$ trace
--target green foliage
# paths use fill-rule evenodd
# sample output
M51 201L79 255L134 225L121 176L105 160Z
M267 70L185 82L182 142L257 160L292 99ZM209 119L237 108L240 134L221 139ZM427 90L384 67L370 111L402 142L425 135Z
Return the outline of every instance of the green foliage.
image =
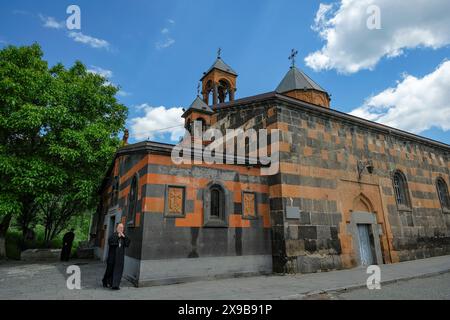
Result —
M42 59L43 53L39 45L35 45L22 47L8 46L0 51L0 182L0 215L10 212L17 214L31 209L30 200L39 207L40 211L50 214L52 221L46 223L52 238L65 228L70 216L78 214L94 207L97 202L96 192L109 163L120 144L118 134L123 129L127 114L127 108L115 99L118 89L101 76L87 72L86 67L78 61L68 70L61 63L49 68L47 62ZM61 211L68 206L72 207L69 213ZM55 233L54 221L60 224ZM49 209L51 203L57 205Z

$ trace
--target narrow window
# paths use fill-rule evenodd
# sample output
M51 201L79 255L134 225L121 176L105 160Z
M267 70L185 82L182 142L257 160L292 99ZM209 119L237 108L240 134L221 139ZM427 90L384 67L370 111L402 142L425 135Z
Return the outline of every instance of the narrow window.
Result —
M226 189L219 183L211 183L204 191L204 200L203 204L204 212L203 219L204 217L204 227L228 227L227 217L229 213L229 206L227 202L229 200L229 196Z
M189 119L186 124L185 130L186 129L191 135L192 133L192 121Z
M450 199L448 189L446 182L442 178L438 178L436 181L436 185L439 198L442 209L447 212L450 212Z
M219 186L215 186L211 188L211 218L219 219L223 219L224 215L224 196L222 188L218 187Z
M201 128L202 132L205 132L207 128L206 121L206 120L202 118L198 118L194 121L197 121L201 123Z
M400 209L410 209L411 206L408 194L408 190L407 183L406 179L404 175L401 171L396 171L393 177L393 184L395 192L396 200L397 203Z
M137 207L138 189L137 191L138 185L137 176L135 175L132 180L132 182L130 188L129 199L128 220L129 221L134 223L135 219L136 211Z
M114 177L112 192L112 198L111 205L114 206L118 205L119 195L119 177L117 176Z

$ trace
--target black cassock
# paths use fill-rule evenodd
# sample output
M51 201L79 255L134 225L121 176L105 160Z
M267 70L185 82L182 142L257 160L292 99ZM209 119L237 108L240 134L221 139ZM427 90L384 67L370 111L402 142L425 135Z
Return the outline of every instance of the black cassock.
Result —
M61 261L68 261L70 256L72 245L74 238L74 233L70 231L65 234L63 238L63 246L61 252Z
M129 246L130 240L125 234L125 237L119 237L116 231L108 240L109 249L107 261L107 266L103 280L103 284L119 288L123 272L124 262L125 248Z

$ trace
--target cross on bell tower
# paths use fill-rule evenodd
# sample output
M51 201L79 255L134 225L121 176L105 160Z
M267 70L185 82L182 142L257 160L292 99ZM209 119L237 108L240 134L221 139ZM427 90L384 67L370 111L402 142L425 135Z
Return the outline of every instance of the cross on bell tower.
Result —
M292 65L291 68L295 68L295 59L298 53L298 51L294 49L292 49L291 52L290 56L287 58L292 61Z

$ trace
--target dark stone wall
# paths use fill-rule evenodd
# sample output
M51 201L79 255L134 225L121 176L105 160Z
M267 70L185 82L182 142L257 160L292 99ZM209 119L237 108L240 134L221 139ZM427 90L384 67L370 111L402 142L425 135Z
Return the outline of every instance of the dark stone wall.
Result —
M186 186L186 193L194 192L195 198L186 197L185 216L193 214L201 216L204 214L203 209L199 213L195 208L203 207L204 193L207 186L204 182L220 181L227 190L227 200L232 204L226 214L228 223L228 227L207 227L203 225L203 221L181 226L176 224L178 218L165 215L163 211L145 211L143 218L142 260L149 260L210 257L251 255L271 255L270 228L264 226L264 218L260 211L255 218L246 219L241 218L250 224L243 226L232 225L229 219L231 215L242 216L242 201L234 201L236 194L249 189L245 186L249 184L263 186L267 184L266 177L242 174L231 169L222 169L199 166L183 167L171 165L150 164L140 170L140 175L153 174L164 176L172 176L180 181L187 178L191 179L190 185L182 182L176 184ZM161 199L165 197L166 184L156 181L145 185L145 198L150 199ZM255 191L256 205L268 205L268 193ZM230 190L227 183L232 183L239 187Z
M127 249L126 254L131 257L137 259L141 259L142 245L142 238L143 230L141 224L134 225L128 224L128 215L129 209L128 192L122 194L130 185L134 174L138 173L137 164L145 158L146 154L132 154L116 158L113 169L108 178L107 182L103 188L101 195L103 200L102 203L102 209L99 216L97 226L97 234L102 236L97 238L99 240L103 239L103 243L106 243L107 237L105 227L105 218L108 213L112 213L118 211L122 221L124 221L125 231L130 240L130 247ZM107 191L112 189L112 184L116 175L122 178L119 187L119 194L123 195L119 197L117 209L111 206L111 201L112 193ZM139 216L142 212L142 196L145 190L141 190L140 197L138 198L136 211ZM123 176L128 176L128 178L123 181ZM96 245L101 246L100 241L98 241Z
M265 255L270 254L270 229L263 228L261 219L251 221L251 228L227 227L222 228L210 227L176 227L174 218L166 218L162 214L154 213L146 213L144 216L144 232L142 252L142 260L151 260L185 258L215 257L226 256L259 255Z
M222 129L220 130L241 128L245 129L252 128L256 130L263 129L276 129L278 118L275 105L270 102L263 102L243 108L237 107L221 111L220 109L218 110L216 127ZM285 217L284 208L281 202L282 199L276 195L269 194L269 200L271 231L270 235L273 260L272 260L274 272L285 272L285 267L287 259L286 246L286 240L284 227ZM267 184L270 188L281 181L281 173L274 175L265 177ZM270 130L267 145L271 143Z
M274 272L312 272L336 269L350 266L343 259L348 243L344 243L346 213L342 211L345 190L338 189L344 179L355 181L357 177L357 160L373 160L375 170L369 178L366 171L363 178L379 188L382 201L376 205L384 208L392 235L391 241L392 261L400 261L422 258L450 253L450 214L443 213L435 188L435 177L442 177L449 185L449 150L441 147L352 122L326 113L313 111L282 102L267 101L242 108L238 106L221 110L216 113L214 126L223 130L235 128L280 128L282 148L280 159L282 165L298 166L306 169L298 173L283 169L276 175L264 177L239 173L231 168L227 170L200 166L184 167L150 163L136 170L140 177L150 174L164 176L191 177L205 180L266 185L270 192L256 192L257 203L269 205L270 215L270 228L265 228L262 217L250 221L250 227L207 228L200 225L177 227L176 218L164 216L163 210L144 211L144 199L165 198L166 183L158 181L142 186L138 210L142 214L140 225L128 229L133 245L129 251L131 257L146 260L272 254ZM391 179L392 173L399 168L407 177L412 206L410 211L399 210L396 204ZM119 158L120 176L133 172L145 155L137 154ZM186 213L195 213L196 202L202 201L205 186L197 184L185 188L196 188L196 196L186 200ZM242 202L233 200L229 214L242 215ZM299 218L287 219L286 212L288 207L298 208ZM119 206L126 214L128 205L125 194L119 201ZM132 174L129 179L121 183L121 190L125 191L131 182Z
M435 187L435 180L437 176L443 177L449 184L449 151L432 145L411 140L401 136L380 131L370 127L358 125L352 122L333 117L325 113L311 112L280 103L276 110L278 123L285 131L280 140L289 147L282 150L280 157L282 163L296 165L307 168L306 172L295 174L284 172L268 181L283 185L284 189L295 193L295 189L302 190L302 186L317 191L312 199L307 196L289 197L283 195L278 199L271 198L271 209L278 211L286 210L286 206L298 207L300 211L300 219L284 219L287 223L283 227L279 224L279 241L286 241L287 255L285 268L294 272L312 272L331 269L341 268L342 264L340 260L341 246L339 237L341 221L344 213L340 211L343 190L337 189L340 179L357 179L356 160L373 160L375 170L370 179L381 186L383 200L387 205L388 217L393 236L393 249L399 261L422 258L450 253L450 215L442 212ZM399 168L407 177L412 206L410 212L399 211L396 204L391 179L392 173ZM320 188L327 189L322 194L335 195L336 200L316 199L323 198ZM337 175L329 176L324 172L333 172ZM314 177L308 176L308 172L315 172Z

